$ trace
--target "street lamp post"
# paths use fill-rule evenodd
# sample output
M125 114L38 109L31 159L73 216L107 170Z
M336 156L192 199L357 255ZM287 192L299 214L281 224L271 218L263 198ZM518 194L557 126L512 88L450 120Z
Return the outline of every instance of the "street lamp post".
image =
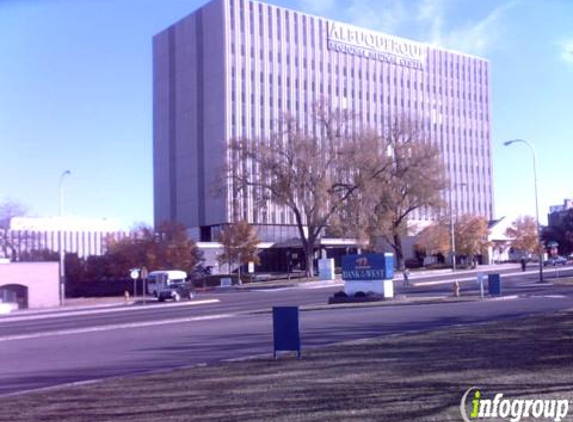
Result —
M452 194L453 190L460 186L466 186L466 183L456 184L451 182L449 192L450 214L450 237L451 243L452 265L452 272L456 272L456 255L455 234L455 225L453 205L453 201Z
M64 189L63 189L65 177L71 174L71 173L68 169L62 173L60 177L59 188L59 214L58 243L59 265L59 289L60 305L64 306L65 296L65 275L64 252L62 231L63 229L64 203Z
M453 186L450 186L449 192L450 214L450 237L451 245L452 271L455 272L456 268L456 263L455 240L455 230L453 214L453 201L452 196Z
M508 146L514 143L524 143L529 147L532 154L533 162L534 186L535 199L536 217L536 225L538 240L538 242L541 242L541 234L539 220L538 193L537 180L537 176L536 151L534 145L526 140L520 139L515 139L504 142L504 146ZM539 283L544 283L543 268L543 255L540 247L539 250Z

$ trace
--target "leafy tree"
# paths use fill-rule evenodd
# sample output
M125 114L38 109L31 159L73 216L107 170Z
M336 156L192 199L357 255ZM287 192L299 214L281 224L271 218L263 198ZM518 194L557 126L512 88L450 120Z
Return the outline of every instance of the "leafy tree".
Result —
M117 276L125 276L131 268L146 266L149 271L157 270L178 269L191 273L202 258L201 253L193 241L188 236L185 227L178 223L166 222L159 225L156 230L146 225L141 225L132 230L130 236L118 240L110 239L108 243L108 252L113 274Z
M84 261L83 259L79 257L77 253L66 253L64 257L64 266L66 282L68 283L75 284L80 283L86 280L85 274Z
M440 254L447 255L451 250L451 235L449 227L442 222L438 222L425 227L418 235L416 245L417 249L423 251L427 254L432 255Z
M131 230L129 236L118 239L110 236L107 240L107 247L106 256L109 258L110 272L115 277L123 278L127 276L130 269L145 265L151 268L150 264L154 258L153 250L154 246L154 232L151 227L144 225L139 225Z
M237 223L231 224L224 228L217 237L217 241L221 243L223 247L223 252L219 255L218 259L221 264L228 263L230 269L234 264L238 264L239 270L239 281L240 279L240 267L249 262L259 263L258 251L257 248L259 239L255 230L247 221L242 220Z
M108 253L103 255L96 255L88 256L85 260L85 278L90 281L97 280L102 280L111 278L115 278L112 269L112 255ZM122 277L126 275L125 273L121 273Z
M527 254L538 252L540 251L540 244L537 231L537 227L535 219L530 216L520 216L514 221L513 221L511 226L506 229L505 235L511 239L511 245L513 249L522 253Z
M455 226L455 231L456 253L467 256L471 261L477 255L486 253L489 245L488 237L489 233L488 225L486 219L481 216L466 214L459 218Z
M543 241L546 246L550 242L557 242L559 245L559 252L562 254L567 255L573 252L573 208L564 212L560 212L559 218L555 219L557 222L544 228L541 235Z
M188 234L184 226L178 223L170 222L164 222L158 226L155 232L155 236L154 243L156 247L156 253L155 260L149 268L162 269L169 269L178 268L190 273L194 270L196 266L202 259L202 254L193 240L189 238Z

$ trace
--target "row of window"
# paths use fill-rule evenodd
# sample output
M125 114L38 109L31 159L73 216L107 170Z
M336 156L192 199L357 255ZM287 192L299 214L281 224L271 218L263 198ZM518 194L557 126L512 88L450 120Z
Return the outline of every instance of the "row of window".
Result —
M391 106L391 105L405 107L409 109L419 110L423 112L426 109L431 109L440 114L441 117L459 117L476 119L479 121L489 121L489 115L488 108L484 107L477 107L477 104L469 102L455 102L437 106L431 104L434 102L430 100L416 100L406 99L402 96L386 94L374 95L370 96L370 92L366 92L365 98L362 94L362 91L358 91L358 97L354 89L348 90L346 87L341 90L337 87L334 91L334 95L331 87L329 85L328 96L333 97L340 98L341 102L348 104L348 102L355 104L359 100L358 107L362 112L366 109L372 109L367 104L373 105L377 104ZM272 109L275 105L275 97L277 100L277 107L282 108L283 100L285 97L286 92L278 92L276 98L272 91L268 95L262 94L259 95L259 104L262 110L267 105ZM301 98L304 104L308 92L302 91L298 90L291 91L291 95L286 96L287 104L286 109L291 111L291 98L296 102L296 111L300 111L298 104ZM248 95L244 87L241 93L240 103L244 105L249 103L252 107L256 106L256 94L252 92ZM233 89L231 92L231 99L234 104L238 102L237 95L237 91ZM316 90L312 89L313 97L317 96ZM321 89L320 93L324 96L321 83ZM351 96L347 97L350 91ZM361 102L365 99L366 103ZM306 104L305 111L307 111Z
M473 101L479 103L488 103L488 97L487 91L484 86L480 86L473 84L466 85L460 83L458 87L451 83L446 86L438 83L426 83L416 80L412 81L408 78L394 76L392 79L388 72L385 79L381 73L377 79L374 73L372 75L372 82L386 83L387 86L399 87L419 92L427 89L428 94L443 95L465 101ZM283 76L282 72L278 72L275 76L270 68L268 72L258 71L260 84L264 84L268 76L269 84L273 84L275 80L278 85L282 86L283 80ZM342 85L356 84L356 80L352 79L354 70L352 70L351 78L343 77L327 78L332 80L335 85L338 81ZM291 88L291 78L288 74L284 76L287 88ZM237 71L234 65L231 68L231 75L234 81L237 77ZM253 84L255 80L255 70L250 70L250 79ZM241 67L241 80L245 80L246 76L246 69ZM294 77L295 81L294 85L298 90L301 84L298 77ZM306 91L308 88L308 81L305 78L302 85ZM312 91L316 91L316 82L312 81ZM320 82L320 91L323 92L323 82ZM346 67L342 68L345 72Z
M427 107L431 107L442 115L448 117L469 118L489 122L489 110L486 104L481 104L471 101L449 101L445 99L445 105L434 105L442 102L441 98L424 99L422 93L418 93L417 98L412 100L408 92L397 89L393 96L389 93L376 95L367 91L363 94L362 90L349 89L345 86L341 88L337 86L333 89L332 85L328 84L328 91L324 93L324 83L319 83L320 96L324 97L327 93L329 97L340 98L341 102L355 104L361 112L368 108L364 102L376 105L399 106L422 111ZM297 77L294 92L290 86L290 78L287 77L287 84L285 88L290 91L291 95L287 97L287 110L291 110L291 97L296 103L295 111L299 111L298 99L305 99L310 91L306 91L310 86L314 98L317 96L317 85L314 81L309 84L306 80L303 84L304 91L300 91L300 84ZM245 104L256 105L255 93L247 94L247 85L244 79L241 83L241 94L240 103ZM262 109L266 104L272 109L275 105L275 97L272 92L267 95L259 94L259 103ZM233 103L237 102L236 80L232 79L231 99ZM278 92L277 100L279 109L283 109L283 97L286 92ZM279 76L280 83L282 88L282 81ZM264 84L260 87L264 90ZM246 96L250 97L248 102Z
M428 124L426 128L441 139L449 135L463 139L481 139L489 139L489 131L483 128L479 129L463 129L459 126L451 124L440 124L435 123ZM234 131L238 130L238 119L239 121L244 133L247 126L247 120L250 120L250 126L255 132L257 117L252 113L249 117L244 110L238 118L237 113L231 113L231 124ZM271 132L275 131L275 120L272 118L277 114L272 107L269 110L261 108L259 120L261 132L264 132L267 127ZM388 114L380 114L374 113L371 120L371 113L362 113L358 115L360 121L368 125L378 126L384 124L384 117ZM299 119L308 122L308 118L309 108L307 103L304 103L304 114ZM301 114L298 108L298 103L297 101L295 109L290 108L285 110L287 112L293 112L296 116ZM279 107L277 110L279 115L284 111ZM286 104L290 106L290 99Z
M249 199L246 193L242 199L240 204L236 204L241 208L239 214L245 219L255 224L295 224L295 219L292 212L281 210L270 210L268 206L256 207L249 206ZM482 215L493 216L492 205L484 196L479 198L472 196L471 198L467 198L455 201L455 206L460 209L461 213L476 213ZM413 211L412 218L422 220L433 220L433 211L428 209L421 209Z
M233 203L240 208L238 211L240 215L255 223L272 224L295 224L294 216L290 211L285 211L283 207L278 206L269 201L260 201L261 195L256 188L249 188L240 194ZM454 203L463 213L470 212L478 213L484 215L492 208L491 201L488 199L492 197L491 186L485 183L480 179L475 183L468 182L475 174L466 174L467 185L461 188L461 192L454 199ZM432 218L432 210L426 209L421 209L414 212L412 218L423 219L427 220ZM247 171L247 166L242 170Z
M315 38L319 39L320 48L323 49L323 40L328 27L326 21L322 19L279 8L269 5L258 4L258 20L255 19L253 2L249 2L249 31L251 38L257 33L263 38L265 9L268 23L266 30L268 38L272 39L274 34L276 39L282 42L293 42L297 48L308 47L307 30L310 36L310 46L315 47ZM450 76L464 80L473 76L473 80L487 83L487 63L483 60L439 50L429 50L429 63L439 75ZM239 20L238 25L242 38L245 38L245 8L242 1L239 4ZM235 30L236 25L234 1L230 3L231 36L233 40L237 34ZM275 14L276 24L276 31L273 26L273 9ZM291 38L290 15L292 15L293 29ZM301 30L302 40L299 34L299 21ZM259 28L254 28L257 20ZM319 21L317 27L315 29L315 21ZM283 40L283 31L285 36ZM318 33L314 30L318 29Z
M326 62L326 70L329 75L332 74L347 76L361 80L369 80L376 81L377 73L380 73L380 82L382 82L382 72L377 72L373 69L369 69L368 62L355 58L349 70L345 64L339 64ZM421 70L412 70L413 76L422 76L426 75L437 82L440 81L444 84L452 85L458 83L462 85L470 84L475 85L479 88L487 86L487 74L484 70L484 77L482 81L482 73L479 71L479 77L469 78L466 79L464 74L446 75L442 75L442 73L434 73L431 68L425 71ZM309 58L304 55L300 57L298 48L296 54L291 55L288 51L288 44L287 51L284 55L284 63L289 67L292 63L297 68L301 68L305 71L309 69L314 71L318 69L321 73L325 72L324 62L319 59L317 64L317 60L312 57ZM275 62L281 66L283 63L283 54L281 50L275 53L270 46L265 53L265 49L259 49L258 57L263 65L266 61L267 56L270 63ZM236 43L231 40L231 55L233 59L238 56L245 58L246 52L245 44L242 42L238 53L236 50ZM336 58L343 56L343 53L337 52L330 52L333 58L333 62L337 61ZM252 44L249 49L250 53L250 59L255 60L255 48ZM399 66L398 69L410 69ZM400 83L404 83L403 77ZM394 81L396 84L396 77Z
M426 113L430 110L417 109L418 103L412 102L416 107L412 108L410 102L394 101L395 107L391 107L389 101L387 110L383 107L374 110L368 106L365 111L362 103L359 107L353 107L359 120L367 124L382 124L389 112L396 111L409 112L413 117L427 115L427 129L433 129L434 133L442 137L449 134L459 137L477 137L481 139L489 138L489 131L487 122L488 118L477 120L471 119L481 117L483 113L468 113L464 111L460 114L458 109L458 115L445 115L438 112L442 107L431 109L432 113ZM232 126L236 126L240 115L241 126L246 126L247 119L251 118L251 126L255 128L255 119L259 116L261 123L261 128L264 128L268 119L272 131L273 129L273 116L287 112L296 113L302 120L308 118L311 101L300 101L297 97L293 100L288 96L284 102L282 96L277 96L278 102L275 107L274 99L272 95L267 98L262 98L258 112L254 113L254 93L250 96L251 101L250 105L242 101L239 107L234 91L231 96L232 100L230 113ZM349 108L346 98L332 97L334 107ZM320 98L315 98L316 103ZM403 107L407 104L408 108Z

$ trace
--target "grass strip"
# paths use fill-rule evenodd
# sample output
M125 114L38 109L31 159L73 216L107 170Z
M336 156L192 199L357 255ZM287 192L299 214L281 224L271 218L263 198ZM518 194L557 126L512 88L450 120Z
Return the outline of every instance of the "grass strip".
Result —
M262 358L210 365L165 373L111 380L89 385L62 388L10 397L0 398L0 420L15 422L26 421L97 422L244 421L256 422L279 421L398 421L435 422L460 421L459 402L465 390L472 386L480 386L486 394L499 392L511 397L573 399L573 311L493 323L447 328L425 333L394 336L346 343L303 352L303 359L297 360L291 355L283 355L277 360Z

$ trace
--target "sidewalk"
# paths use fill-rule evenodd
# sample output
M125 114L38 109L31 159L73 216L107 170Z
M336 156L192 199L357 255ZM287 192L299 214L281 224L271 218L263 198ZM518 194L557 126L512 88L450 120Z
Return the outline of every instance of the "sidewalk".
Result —
M486 276L491 273L494 273L514 269L514 271L503 273L502 276L529 275L539 273L539 266L529 265L524 273L519 264L496 264L494 265L489 265L479 266L475 269L466 270L466 269L459 270L454 273L451 269L447 270L442 274L455 274L455 280L459 282L473 281L477 283L477 274L482 273ZM569 267L545 267L543 271L547 278L553 280L554 278L548 275L552 274L556 271L560 273L573 272L573 267ZM427 286L444 284L451 284L453 281L453 277L447 280L421 281L411 284L415 286ZM420 279L429 278L431 275L426 275L417 278ZM411 273L410 279L414 278ZM433 275L439 274L437 271ZM396 277L394 280L398 280Z
M30 315L54 313L62 313L82 310L117 307L124 306L130 306L137 302L130 299L126 304L124 296L119 296L117 297L85 298L70 298L66 299L63 306L58 306L42 308L24 309L20 309L12 310L8 315ZM149 301L153 300L151 297ZM139 301L142 298L138 298Z
M451 268L432 270L424 269L410 272L410 280L422 280L442 275L446 275L455 274L468 280L470 279L475 280L478 273L482 272L486 274L498 271L505 271L513 268L516 270L515 274L522 273L519 264L510 263L508 264L478 265L475 269L467 269L463 268L459 269L454 273ZM340 285L344 282L338 273L336 279L332 280L321 280L315 279L306 281L306 279L269 281L263 281L244 284L240 287L234 286L232 287L241 290L268 288L266 289L292 287L297 286L303 288L313 288ZM402 282L402 271L395 271L394 277L394 281L398 282ZM453 280L447 280L440 283L451 283Z
M454 272L457 274L475 274L477 277L477 273L483 272L484 273L507 270L514 268L521 273L521 269L519 263L507 263L502 264L479 265L474 269L459 268ZM444 274L450 274L454 273L451 268L445 268L447 269L432 270L410 271L410 279L420 279L433 277L437 275ZM397 272L396 274L401 278L401 272ZM395 276L395 280L397 279Z

